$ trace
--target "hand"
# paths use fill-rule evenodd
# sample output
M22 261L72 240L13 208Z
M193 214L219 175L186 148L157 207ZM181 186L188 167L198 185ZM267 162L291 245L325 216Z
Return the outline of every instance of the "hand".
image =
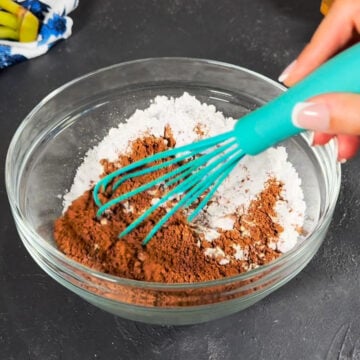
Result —
M293 111L293 121L297 126L308 129L315 130L313 145L322 145L328 142L331 138L336 137L338 141L338 161L344 161L354 156L360 147L360 95L345 93L332 93L322 95L309 99L305 103L297 104ZM292 86L334 55L350 45L360 40L360 0L337 0L331 7L329 12L319 26L309 43L294 62L289 65L280 76L279 80L288 86ZM353 71L360 71L360 67Z

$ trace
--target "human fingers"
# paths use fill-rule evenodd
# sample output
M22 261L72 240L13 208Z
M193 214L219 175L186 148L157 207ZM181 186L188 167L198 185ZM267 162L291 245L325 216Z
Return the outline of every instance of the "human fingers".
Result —
M355 33L360 34L360 0L337 0L332 6L328 14L323 20L314 34L311 40L294 62L289 65L279 77L279 81L288 86L292 86L342 49L352 41Z
M337 134L338 150L338 159L341 163L355 156L359 149L360 145L360 138L359 136L351 135L345 135L339 134L338 136Z
M323 133L334 134L360 135L360 95L349 93L330 93L317 96L312 98L306 102L298 103L294 108L292 114L292 120L295 126L302 128L318 131Z
M338 161L342 162L355 156L359 149L360 145L360 137L356 135L338 135L330 134L319 132L315 132L313 136L312 145L324 145L328 143L331 139L336 138L338 146Z
M330 134L319 132L315 132L313 136L312 143L312 145L324 145L328 143L335 135L334 134Z

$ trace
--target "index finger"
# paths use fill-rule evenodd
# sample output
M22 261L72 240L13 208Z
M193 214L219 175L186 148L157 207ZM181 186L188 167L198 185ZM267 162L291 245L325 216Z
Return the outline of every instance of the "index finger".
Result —
M283 82L288 86L292 86L342 49L352 40L355 32L360 33L360 0L337 0L332 6L329 12L320 24L313 36L310 42L301 53L297 59L296 63L292 66L291 71Z

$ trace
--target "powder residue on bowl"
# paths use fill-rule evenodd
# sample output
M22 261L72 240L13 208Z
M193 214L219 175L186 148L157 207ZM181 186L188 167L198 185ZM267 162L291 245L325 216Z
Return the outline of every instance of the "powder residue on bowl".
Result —
M137 111L124 123L115 128L94 148L89 150L77 172L71 189L64 197L64 213L55 223L55 239L60 249L71 258L97 270L132 279L173 283L206 281L242 273L267 263L294 247L304 220L305 206L299 176L289 161L284 147L272 148L255 157L245 157L223 183L209 203L191 225L186 220L187 211L180 211L168 221L145 247L140 243L153 226L166 212L169 204L162 206L140 226L124 238L119 239L117 235L157 199L162 197L165 190L159 187L135 196L125 203L115 206L100 219L96 219L97 208L92 199L91 188L100 178L118 168L156 152L179 146L232 129L236 120L223 116L214 106L200 103L196 98L186 93L178 98L157 97L147 109ZM150 174L125 183L113 194L107 193L101 198L105 201L153 179Z

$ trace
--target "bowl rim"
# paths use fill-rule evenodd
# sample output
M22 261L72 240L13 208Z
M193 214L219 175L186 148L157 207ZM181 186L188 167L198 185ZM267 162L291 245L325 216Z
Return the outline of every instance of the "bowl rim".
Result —
M248 271L244 273L219 279L200 282L188 283L174 283L152 282L125 278L105 273L86 266L70 258L63 253L56 247L47 242L29 223L18 205L15 194L11 187L11 158L18 139L26 126L31 122L35 114L47 103L56 96L75 84L104 72L110 71L117 68L149 62L174 62L178 61L191 63L196 62L218 66L243 72L263 81L282 91L287 91L286 87L272 79L266 76L241 66L220 61L193 57L150 57L117 63L97 69L79 76L67 82L53 90L40 101L26 116L19 125L12 138L8 148L5 164L5 183L11 209L16 222L20 220L29 234L32 242L33 240L43 249L48 252L57 259L71 266L71 271L76 270L87 275L93 276L100 280L105 280L109 282L134 287L168 289L199 289L205 287L223 285L235 282L240 282L261 274L294 257L306 250L306 244L312 241L317 232L322 230L326 226L327 214L335 208L340 189L341 181L341 165L336 161L336 176L337 182L333 193L329 201L327 211L321 216L320 220L312 230L312 232L305 237L303 241L290 250L269 263ZM308 134L305 132L300 134L306 141ZM335 147L335 153L337 149L337 144L335 140L331 146Z

